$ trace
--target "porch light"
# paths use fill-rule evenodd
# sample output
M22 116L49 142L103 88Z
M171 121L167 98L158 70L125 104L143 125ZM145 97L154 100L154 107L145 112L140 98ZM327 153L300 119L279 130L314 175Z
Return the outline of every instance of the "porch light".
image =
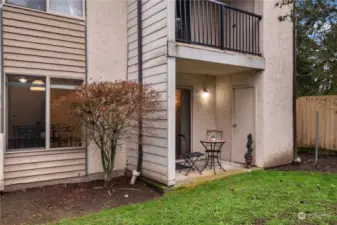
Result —
M45 91L44 82L41 80L34 80L32 83L32 85L34 86L30 87L30 90L33 91ZM36 86L33 85L38 85Z
M205 87L203 90L202 96L205 98L207 98L209 96L209 92Z

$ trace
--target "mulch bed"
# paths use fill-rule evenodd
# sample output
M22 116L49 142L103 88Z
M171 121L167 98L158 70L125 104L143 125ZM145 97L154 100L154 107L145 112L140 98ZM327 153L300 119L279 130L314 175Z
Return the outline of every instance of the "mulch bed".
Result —
M144 182L138 181L135 185L131 186L128 184L129 180L124 177L114 179L110 188L103 188L103 181L98 181L86 183L56 185L43 187L8 193L4 193L0 207L1 213L0 225L33 224L38 224L56 221L62 218L86 215L86 214L99 211L105 208L110 208L147 201L161 196L161 194L147 186Z
M332 173L337 173L337 156L335 155L319 155L318 162L317 166L315 166L315 156L314 154L306 153L299 153L298 155L301 159L301 163L299 164L289 164L277 167L272 168L270 168L275 170L296 171L309 171L313 172Z

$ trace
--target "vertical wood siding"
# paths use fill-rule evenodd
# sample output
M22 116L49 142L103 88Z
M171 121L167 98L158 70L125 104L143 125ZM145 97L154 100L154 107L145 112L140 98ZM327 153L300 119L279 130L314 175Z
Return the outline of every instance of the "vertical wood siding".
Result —
M143 175L166 184L168 183L168 173L167 168L168 164L167 133L167 45L167 0L142 0L142 15L143 45L142 49L143 55L143 83L149 85L159 93L160 108L152 115L144 119L143 126L143 144L144 153L143 170ZM137 0L129 0L128 7L128 79L138 81L138 55L137 28ZM128 169L132 170L136 168L137 164L138 152L137 136L135 135L132 140L128 145L128 156L127 163Z
M4 49L4 72L8 73L34 75L49 75L58 76L81 77L85 77L85 22L81 20L58 16L41 12L5 5L3 12L3 27Z
M14 152L5 154L4 163L4 170L5 186L11 185L45 181L68 178L83 176L85 175L85 149L80 149L78 150L58 150L40 151L28 152L30 151L16 153Z
M337 96L307 96L298 98L296 102L297 106L296 114L297 130L297 147L304 148L315 148L316 140L316 112L319 112L319 149L333 150L337 151Z

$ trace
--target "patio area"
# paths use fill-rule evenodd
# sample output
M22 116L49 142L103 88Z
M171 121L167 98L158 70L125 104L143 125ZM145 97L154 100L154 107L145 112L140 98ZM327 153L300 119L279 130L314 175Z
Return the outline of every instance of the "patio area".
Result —
M176 187L187 186L193 186L200 183L225 177L235 174L244 173L246 173L252 170L256 170L259 168L253 167L247 169L244 164L241 164L227 161L221 160L221 164L222 166L226 171L227 172L223 171L216 163L216 173L214 176L214 168L210 169L209 165L202 171L202 175L197 171L190 171L186 177L185 175L187 171L186 169L179 172L179 170L176 170ZM205 160L200 160L196 162L196 166L201 170L205 165ZM176 161L179 162L181 161Z

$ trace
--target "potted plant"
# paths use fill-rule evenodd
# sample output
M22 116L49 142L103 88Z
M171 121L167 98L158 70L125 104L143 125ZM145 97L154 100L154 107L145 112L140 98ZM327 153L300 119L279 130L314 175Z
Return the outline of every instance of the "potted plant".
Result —
M247 142L246 148L247 146L247 153L246 151L244 158L245 156L246 165L247 163L247 169L250 166L253 160L253 156L252 154L253 150L252 145L253 143L252 134L248 134L247 139L248 139Z
M211 140L214 141L216 141L216 135L214 134L211 135Z

